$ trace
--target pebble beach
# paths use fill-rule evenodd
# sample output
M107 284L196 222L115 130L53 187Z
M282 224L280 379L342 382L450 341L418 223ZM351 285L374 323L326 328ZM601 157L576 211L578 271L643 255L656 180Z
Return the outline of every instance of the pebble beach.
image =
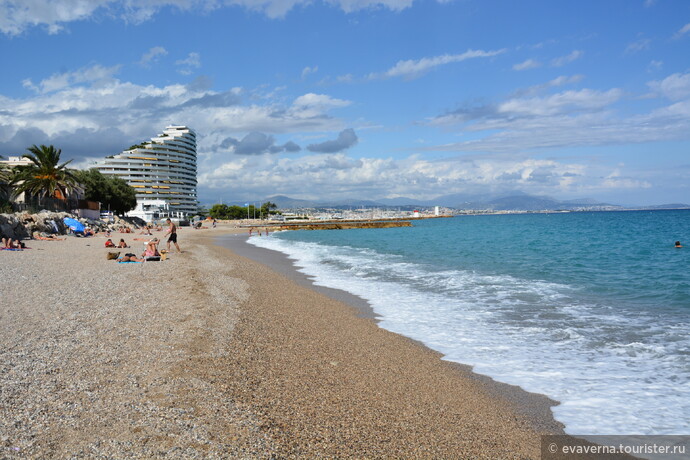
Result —
M0 458L152 458L539 458L540 435L559 433L559 427L545 414L534 415L519 401L464 368L441 360L438 354L413 341L381 329L352 306L296 282L262 264L215 244L220 235L241 231L221 224L217 229L180 230L181 255L173 252L166 261L123 265L107 259L103 237L82 238L68 237L63 241L27 241L27 251L0 251L0 424ZM138 254L143 243L125 238Z

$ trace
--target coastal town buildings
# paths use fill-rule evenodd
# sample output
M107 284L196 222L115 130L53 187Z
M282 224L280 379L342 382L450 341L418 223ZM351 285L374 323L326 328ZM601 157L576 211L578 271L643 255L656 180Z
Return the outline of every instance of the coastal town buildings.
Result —
M167 216L185 218L195 213L198 205L197 196L197 168L196 133L190 127L173 125L165 128L162 133L148 141L132 146L120 153L110 156L95 166L102 174L120 177L136 190L137 208L126 215L150 221Z

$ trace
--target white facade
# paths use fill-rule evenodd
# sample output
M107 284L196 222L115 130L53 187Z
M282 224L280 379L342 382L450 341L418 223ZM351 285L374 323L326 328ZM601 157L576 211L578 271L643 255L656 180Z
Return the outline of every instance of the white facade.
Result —
M0 160L0 163L10 167L20 166L24 166L32 164L32 161L22 156L9 156L7 160Z
M154 208L158 208L155 213L161 213L160 217L168 216L185 217L195 213L198 205L197 196L196 133L186 126L168 126L158 137L134 146L118 154L109 157L95 166L103 175L114 175L123 179L136 190L137 209L127 214L146 219Z
M168 217L182 217L178 214L174 215L169 212L168 203L163 200L138 200L135 209L126 213L127 217L137 217L147 222L153 222Z
M0 160L0 164L4 165L11 168L18 166L26 166L34 163L30 160L21 156L9 156L7 160ZM26 193L22 192L13 199L17 203L24 203Z

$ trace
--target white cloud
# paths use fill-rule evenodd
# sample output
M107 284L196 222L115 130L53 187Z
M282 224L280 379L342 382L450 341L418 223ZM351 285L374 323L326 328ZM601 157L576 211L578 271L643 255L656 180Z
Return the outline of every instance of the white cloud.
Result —
M185 59L175 61L175 64L179 67L178 72L184 75L188 75L192 73L194 69L201 68L201 61L200 54L195 52L191 52Z
M127 22L139 23L149 20L165 7L171 7L188 12L208 12L219 8L237 6L262 13L271 18L282 18L294 7L300 5L309 5L312 0L138 0L0 0L0 32L9 35L18 35L33 27L42 26L51 34L60 32L71 22L90 19L99 15L108 15L112 17L118 17ZM412 6L414 0L321 0L325 3L339 8L346 13L373 8L386 8L397 12ZM448 0L437 0L442 4Z
M653 81L648 83L648 86L654 91L671 100L679 100L690 97L690 72L683 74L675 73L660 81Z
M651 72L659 70L663 67L663 61L652 60L649 64L647 69L650 73Z
M289 111L294 116L301 118L309 118L323 113L332 109L346 107L352 103L349 101L333 98L327 95L311 93L308 93L295 99Z
M525 152L533 150L593 146L636 144L690 139L690 73L671 75L664 79L647 83L653 92L672 101L670 105L659 107L645 113L625 114L616 110L616 105L624 96L624 92L616 88L605 90L586 89L563 91L554 94L539 95L544 91L569 83L582 80L582 76L560 77L549 82L516 92L517 95L500 102L479 106L465 107L442 115L430 121L431 125L442 126L446 130L459 129L458 133L468 140L427 147L424 150L470 152ZM626 181L616 180L620 185Z
M685 25L674 35L674 38L678 39L686 35L690 32L690 23L689 23Z
M317 72L318 70L318 66L310 67L308 66L303 69L301 74L301 78L304 79L309 75Z
M199 181L203 188L223 191L234 196L267 196L282 194L308 199L327 200L353 196L372 199L388 196L410 196L422 199L452 193L482 193L519 189L529 193L570 194L646 188L650 183L624 176L622 170L614 171L596 163L592 163L533 158L515 155L495 155L453 158L430 161L415 154L403 159L366 157L354 159L342 153L276 158L260 156L227 159L200 173Z
M143 55L139 62L140 65L144 67L148 67L152 64L158 61L159 57L164 56L168 54L167 50L164 47L158 46L152 48Z
M96 10L112 0L95 0L91 1L69 0L58 1L44 0L0 0L0 32L10 35L18 35L31 26L43 25L49 33L53 34L61 31L65 23L89 18Z
M583 56L584 52L580 50L574 50L568 55L556 58L551 61L551 65L555 67L560 67L575 61Z
M511 114L517 114L539 116L546 116L555 115L576 110L583 110L587 111L596 110L606 107L620 99L622 95L622 90L614 89L604 92L584 89L579 91L568 91L545 97L522 98L509 100L503 103L498 106L498 113Z
M570 76L560 76L541 84L538 84L528 88L519 90L516 92L514 97L525 97L531 95L542 94L546 90L553 88L580 83L585 77L580 74Z
M435 56L437 57L428 57L417 60L410 60L400 61L394 66L385 72L379 73L373 73L368 76L369 79L385 79L397 77L402 77L408 79L416 78L436 67L452 63L460 62L468 59L492 57L504 53L505 49L492 51L474 50L469 50L462 54Z
M193 67L197 67L197 68L201 66L199 53L192 52L188 54L187 58L180 60L178 60L174 63L177 65Z
M47 93L60 90L81 83L89 83L97 81L110 80L119 70L121 66L105 67L98 65L94 65L80 69L73 72L67 72L59 74L55 74L50 77L43 80L36 85L29 78L22 82L23 86L36 92L43 93Z
M287 105L281 102L282 98L243 103L241 90L237 88L222 92L209 90L207 86L194 83L189 85L173 84L165 86L140 85L111 78L114 70L95 66L79 71L52 76L36 85L28 81L24 83L37 91L36 95L21 100L1 96L3 109L0 113L0 153L6 155L20 152L33 143L57 144L67 157L77 159L114 154L129 144L152 137L168 124L189 124L199 132L199 155L214 156L223 140L238 133L260 132L281 140L269 148L280 147L287 152L297 151L299 146L280 137L289 133L310 133L339 132L345 128L344 123L329 112L334 109L347 106L350 102L323 94L308 93L295 98L293 102Z
M628 54L633 54L642 51L650 49L651 39L641 39L629 44L626 48L625 53Z
M620 169L616 169L607 176L602 183L603 186L607 188L628 189L642 189L651 188L652 184L645 180L641 180L630 177L622 177Z
M520 71L536 68L541 67L542 64L538 61L533 59L528 59L520 63L513 65L513 70Z
M394 11L400 11L412 6L414 0L327 0L327 2L340 7L344 12L349 13L360 10L376 7L385 7Z

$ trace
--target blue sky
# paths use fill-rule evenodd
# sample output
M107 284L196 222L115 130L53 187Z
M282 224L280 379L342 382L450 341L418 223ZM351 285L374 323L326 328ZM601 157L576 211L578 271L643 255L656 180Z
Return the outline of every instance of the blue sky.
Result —
M482 194L518 191L564 199L588 197L621 204L654 204L690 201L690 2L686 0L584 0L579 2L470 0L138 0L0 0L0 156L20 155L32 144L53 144L80 167L156 135L170 123L194 127L199 137L199 194L202 202L255 200L278 194L308 199L412 197L422 199L453 193Z

